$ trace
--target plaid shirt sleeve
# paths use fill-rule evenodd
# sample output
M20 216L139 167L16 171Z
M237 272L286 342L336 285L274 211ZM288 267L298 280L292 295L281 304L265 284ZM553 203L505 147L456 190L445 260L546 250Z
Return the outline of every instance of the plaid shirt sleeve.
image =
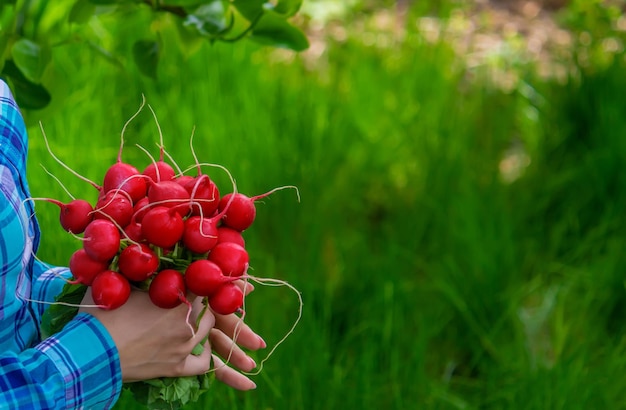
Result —
M37 301L51 301L60 290L63 283L59 276L68 275L67 269L47 266L33 257L38 247L39 231L32 203L24 200L30 196L25 176L26 168L27 136L23 119L7 85L0 79L0 409L107 409L112 407L119 397L122 385L118 352L109 334L99 321L86 313L78 314L60 333L41 341L39 325L45 305Z

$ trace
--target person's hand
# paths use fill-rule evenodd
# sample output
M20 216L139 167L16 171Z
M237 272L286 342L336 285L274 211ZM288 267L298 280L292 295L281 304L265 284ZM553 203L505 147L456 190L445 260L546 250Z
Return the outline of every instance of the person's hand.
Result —
M256 387L255 383L236 369L246 372L251 372L256 366L256 362L241 349L258 350L266 347L266 342L235 314L223 315L213 313L215 320L215 327L210 330L209 337L210 343L213 349L213 366L217 379L238 390L250 390ZM239 281L237 283L247 295L254 289L253 285ZM232 364L234 368L227 365Z
M187 323L188 307L184 304L172 309L163 309L154 305L145 291L132 291L128 301L120 307L109 311L96 308L81 308L80 310L90 313L98 319L109 332L119 352L123 382L142 380L158 377L172 377L198 375L208 371L211 363L211 349L207 342L201 355L191 355L193 348L205 338L215 323L215 318L210 310L204 313L193 335L191 324L195 324L198 314L202 308L201 298L193 298L193 309ZM94 305L91 294L87 292L81 304Z
M191 325L197 321L198 314L203 309L202 298L190 296L193 301L193 308L187 324L188 307L183 304L173 309L164 309L157 307L151 302L147 293L140 291L133 291L128 301L119 308L108 311L97 308L81 308L80 310L91 314L99 320L109 332L118 350L123 381L128 382L160 377L171 377L196 375L215 370L216 379L238 390L250 390L256 387L255 383L239 371L248 372L255 368L257 363L241 349L257 350L266 347L265 341L236 315L221 315L213 313L210 309L205 312L193 336ZM203 353L197 356L190 353L194 347L205 339L208 333L208 340L205 344ZM255 288L250 284L239 281L240 287L248 294ZM82 301L82 305L94 305L91 295L88 291Z

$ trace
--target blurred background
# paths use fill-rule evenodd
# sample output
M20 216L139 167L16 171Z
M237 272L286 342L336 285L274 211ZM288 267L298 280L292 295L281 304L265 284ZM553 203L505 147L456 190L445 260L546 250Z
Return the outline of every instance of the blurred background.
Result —
M153 19L140 9L97 13L78 29L65 19L72 2L52 2L40 8L39 36L63 27L69 40L53 45L50 63L40 79L52 96L46 108L25 110L31 141L29 172L32 196L69 199L67 192L46 171L55 176L72 195L94 200L96 191L56 162L45 147L40 121L55 155L78 173L97 182L116 159L122 127L138 108L143 94L156 113L167 150L182 168L192 164L190 135L199 160L223 165L235 176L239 190L252 196L282 185L297 185L301 200L290 190L279 191L259 203L256 222L245 234L254 275L286 280L303 293L302 320L253 377L259 388L242 394L216 382L195 409L626 409L626 172L626 75L624 2L595 0L443 1L305 0L290 22L304 31L310 45L301 52L242 39L234 43L187 40L176 35L165 19ZM259 363L290 329L298 315L298 297L286 287L260 287L246 299L247 322L265 337L269 349L255 355ZM40 202L36 211L43 229L40 258L64 265L78 243L58 226L58 209ZM157 155L158 127L146 109L126 128L123 160L142 166L150 161L136 143ZM147 26L163 43L158 67L149 75L132 62L131 40L145 34L137 28ZM209 171L223 191L231 189L224 171ZM124 393L117 409L142 408Z

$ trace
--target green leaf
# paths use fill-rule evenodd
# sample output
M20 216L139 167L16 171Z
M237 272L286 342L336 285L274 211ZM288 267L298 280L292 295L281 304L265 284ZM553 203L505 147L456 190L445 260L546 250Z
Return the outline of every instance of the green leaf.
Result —
M8 80L12 85L17 103L21 108L28 109L39 109L43 108L49 104L52 98L46 88L39 84L36 84L28 80L12 60L7 60L4 65L3 69L0 76Z
M6 6L14 6L17 4L17 0L2 0L2 2L0 2L0 9L4 8Z
M98 55L103 58L107 61L115 66L120 69L124 69L124 65L119 58L109 51L93 41L87 39L86 45L92 49Z
M13 32L15 19L17 14L15 4L11 4L10 2L6 4L4 3L0 4L0 33L3 33L7 36Z
M205 42L203 37L198 35L196 29L186 26L184 21L180 19L175 19L174 22L178 39L177 43L179 48L185 57L189 57L198 51L202 46Z
M14 43L11 52L12 58L16 65L28 80L36 83L40 81L42 75L51 59L51 53L50 48L46 45L39 44L26 38L21 38Z
M190 26L195 28L200 34L212 36L224 32L229 28L228 9L228 2L224 0L213 0L196 9L188 15L185 21L185 26Z
M205 3L205 1L199 0L166 0L159 3L162 6L172 6L185 7L198 6L204 3Z
M203 374L198 376L176 377L167 377L130 383L125 383L125 389L131 393L136 400L150 410L178 409L189 403L194 403L198 401L203 393L210 389L211 374Z
M303 51L309 47L309 43L307 38L301 30L293 26L278 14L272 11L266 11L252 31L250 38L262 44L277 47L290 49L296 51Z
M64 303L62 304L53 304L45 311L42 317L42 336L46 338L60 331L78 312L78 307L65 305L68 304L76 305L80 304L87 290L87 286L80 284L72 284L66 283L63 288L60 294L55 297L55 301Z
M302 0L279 0L275 7L272 9L276 12L286 17L290 17L296 14L299 10L302 4Z
M88 1L96 5L105 5L118 4L128 2L128 0L90 0Z
M194 346L191 353L194 355L198 355L202 354L204 350L204 346L200 345L202 344L198 344Z
M160 47L158 42L153 40L139 40L134 43L132 50L134 60L141 73L156 80L158 64L160 56Z
M7 50L9 46L10 39L11 39L15 17L14 10L4 9L0 8L0 71L1 71L8 53Z
M265 10L264 6L267 2L264 0L234 0L232 3L235 8L249 21L253 21Z
M72 7L69 13L68 19L70 23L74 23L81 24L86 22L94 15L96 8L95 4L89 0L77 0Z

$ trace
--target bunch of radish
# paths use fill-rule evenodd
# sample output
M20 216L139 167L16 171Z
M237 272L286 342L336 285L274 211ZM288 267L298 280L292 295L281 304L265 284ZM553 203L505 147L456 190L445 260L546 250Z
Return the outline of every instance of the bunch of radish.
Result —
M267 196L279 189L295 187L280 187L258 196L247 196L238 192L231 175L232 191L222 196L215 182L202 171L202 165L210 165L225 169L214 164L200 164L194 154L196 162L190 169L196 170L195 175L188 175L171 161L172 165L164 160L164 147L161 133L160 157L141 170L130 164L122 161L123 131L117 162L108 168L100 185L85 179L98 190L98 198L94 205L83 199L74 199L67 203L47 198L40 198L58 205L60 209L60 223L63 228L81 240L81 246L70 256L69 267L73 283L88 286L95 303L102 309L115 309L126 303L133 288L147 291L151 300L156 306L166 309L190 303L187 299L189 293L206 298L207 303L214 312L221 314L241 313L245 294L235 281L248 279L249 256L242 233L252 225L256 216L255 201Z

